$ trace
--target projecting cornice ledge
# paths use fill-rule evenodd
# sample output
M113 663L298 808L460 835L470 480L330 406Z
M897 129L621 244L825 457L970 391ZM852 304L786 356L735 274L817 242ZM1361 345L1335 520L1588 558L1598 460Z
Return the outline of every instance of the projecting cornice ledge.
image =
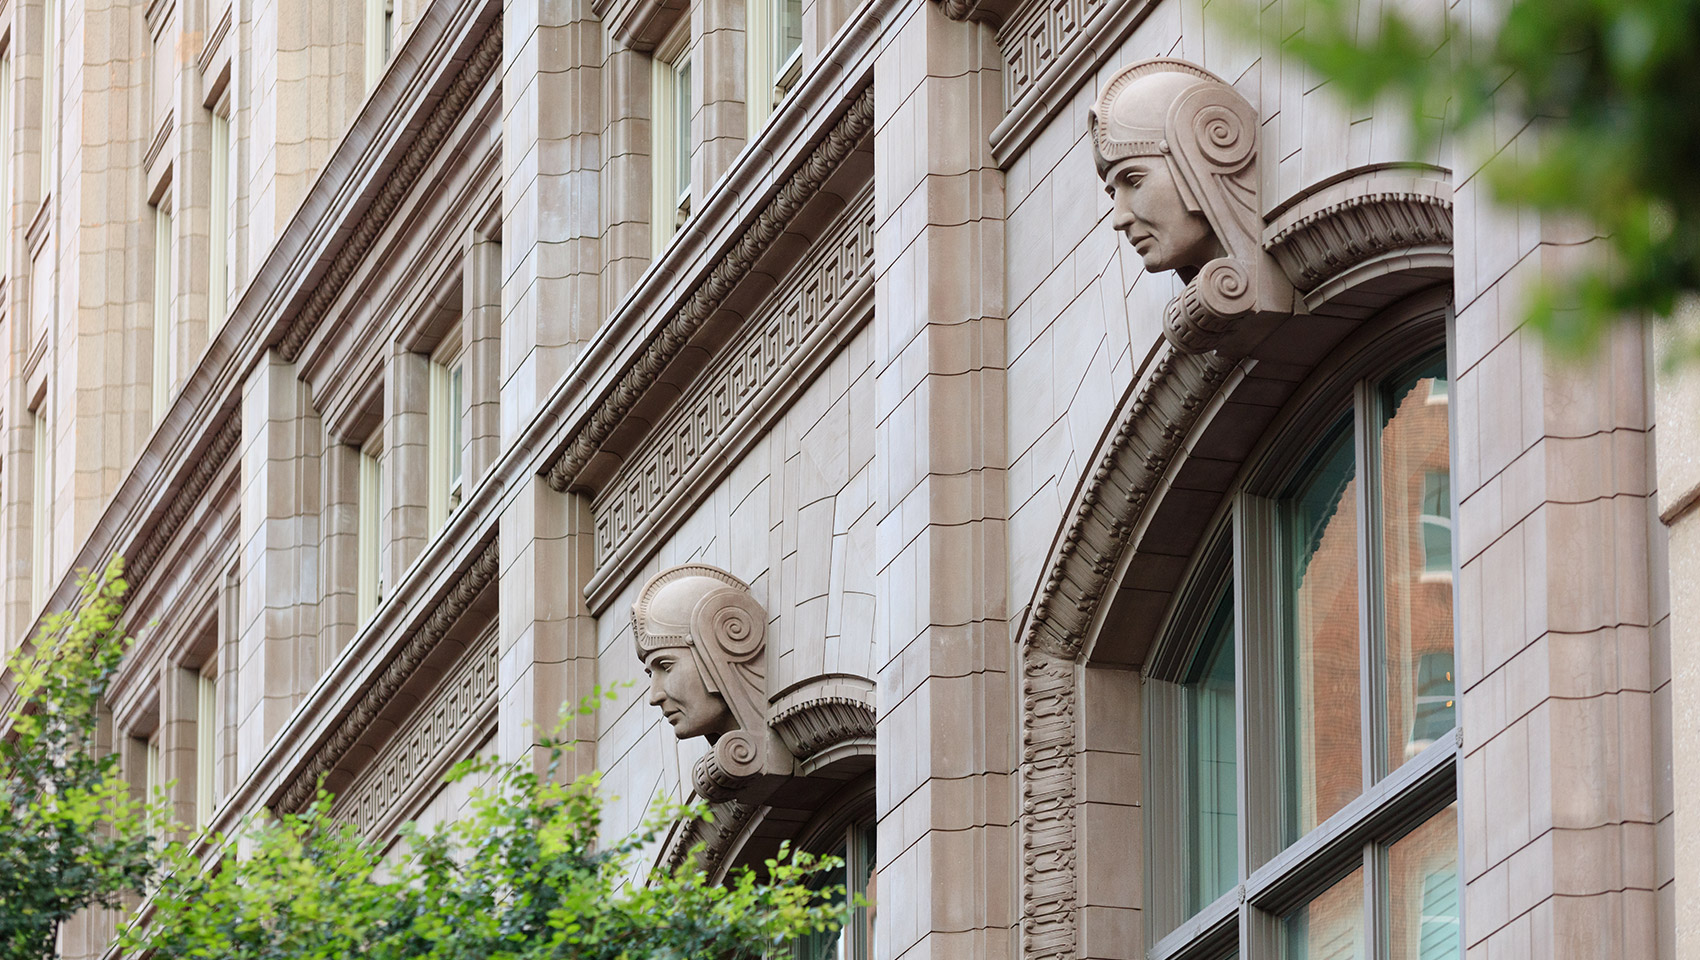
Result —
M759 213L668 320L645 343L640 353L621 371L613 389L606 394L583 427L575 432L546 472L546 481L559 492L584 488L581 478L587 467L661 375L768 250L774 245L797 215L872 129L874 118L873 87L867 85L801 163L793 170Z

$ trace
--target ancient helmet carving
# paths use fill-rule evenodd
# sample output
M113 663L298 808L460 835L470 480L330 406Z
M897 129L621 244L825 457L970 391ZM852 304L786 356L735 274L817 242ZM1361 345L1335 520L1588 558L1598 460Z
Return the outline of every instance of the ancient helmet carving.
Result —
M1257 111L1236 89L1205 69L1183 61L1165 58L1142 61L1120 69L1105 85L1090 112L1088 121L1097 171L1117 200L1116 219L1152 270L1175 270L1188 286L1165 310L1165 335L1180 351L1195 353L1217 348L1227 338L1229 349L1245 349L1230 333L1268 327L1256 320L1293 314L1296 302L1290 281L1261 248L1257 143L1259 127ZM1134 189L1139 174L1151 174L1154 190L1139 198ZM1200 239L1201 225L1185 218L1201 218L1208 228Z

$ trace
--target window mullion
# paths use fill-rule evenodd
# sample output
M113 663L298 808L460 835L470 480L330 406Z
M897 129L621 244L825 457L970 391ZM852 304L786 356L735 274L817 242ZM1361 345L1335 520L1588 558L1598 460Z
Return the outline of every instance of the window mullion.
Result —
M1289 733L1290 719L1282 715L1283 666L1279 638L1281 612L1275 565L1266 562L1281 549L1275 502L1241 493L1235 508L1233 585L1235 610L1236 708L1239 821L1241 872L1242 880L1282 848L1291 811L1281 784L1284 737ZM1250 811L1272 811L1274 816L1253 816Z
M1364 948L1359 955L1373 960L1387 960L1388 941L1384 934L1386 927L1387 898L1383 892L1387 882L1386 851L1379 843L1371 841L1365 844L1363 855L1364 899Z
M1354 434L1357 511L1359 648L1362 788L1366 790L1373 786L1385 765L1381 756L1385 736L1380 729L1381 671L1377 668L1380 662L1382 610L1379 545L1380 513L1375 493L1380 483L1375 446L1375 401L1372 384L1366 379L1358 382L1354 389Z

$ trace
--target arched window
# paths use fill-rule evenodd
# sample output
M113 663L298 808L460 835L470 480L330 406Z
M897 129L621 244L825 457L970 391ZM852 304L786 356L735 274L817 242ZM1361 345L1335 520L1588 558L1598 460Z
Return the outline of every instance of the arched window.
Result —
M1146 666L1146 907L1152 957L1215 958L1241 956L1290 960L1440 960L1461 957L1455 772L1457 710L1454 666L1449 401L1443 322L1433 315L1387 324L1347 361L1322 371L1253 458L1168 616L1166 627Z

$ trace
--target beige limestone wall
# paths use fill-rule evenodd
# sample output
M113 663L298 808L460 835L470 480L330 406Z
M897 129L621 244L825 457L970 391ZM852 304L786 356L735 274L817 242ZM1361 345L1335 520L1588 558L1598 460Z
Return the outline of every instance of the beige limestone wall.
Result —
M1521 324L1533 286L1605 251L1576 227L1498 208L1486 196L1479 165L1464 156L1455 177L1456 281L1454 496L1458 499L1457 649L1464 739L1459 775L1467 947L1472 951L1533 956L1663 956L1670 922L1656 892L1670 881L1668 797L1665 734L1658 720L1669 681L1662 540L1648 468L1651 427L1646 343L1640 329L1624 328L1606 339L1588 361L1571 365L1545 355L1538 335ZM1511 152L1533 144L1536 130L1507 131L1498 146Z
M1020 250L1020 236L1006 222L1005 176L991 160L988 138L999 113L1002 61L990 29L948 19L939 5L927 3L904 9L875 64L877 469L876 475L878 595L887 608L876 630L879 678L878 771L879 844L877 941L888 956L1011 957L1017 876L1010 773L1016 760L1006 584L1008 419L1006 253Z

